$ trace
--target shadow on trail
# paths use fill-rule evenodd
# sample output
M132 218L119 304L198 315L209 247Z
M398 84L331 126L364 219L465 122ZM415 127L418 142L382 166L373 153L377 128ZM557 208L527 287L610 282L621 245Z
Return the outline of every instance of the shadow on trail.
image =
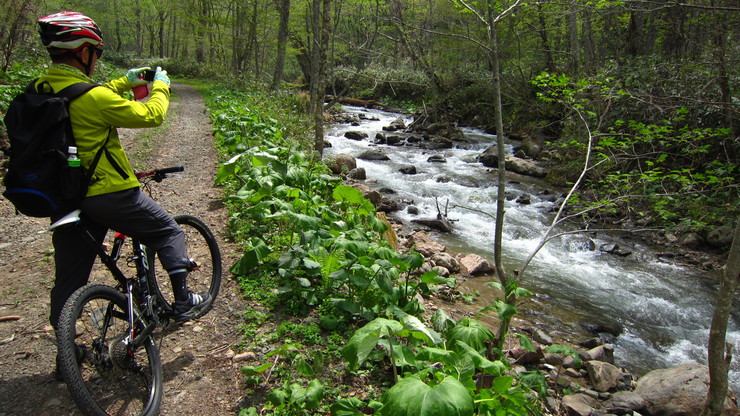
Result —
M0 415L6 416L31 415L39 416L46 415L50 416L65 415L81 415L71 398L64 383L55 381L51 371L47 373L0 380Z

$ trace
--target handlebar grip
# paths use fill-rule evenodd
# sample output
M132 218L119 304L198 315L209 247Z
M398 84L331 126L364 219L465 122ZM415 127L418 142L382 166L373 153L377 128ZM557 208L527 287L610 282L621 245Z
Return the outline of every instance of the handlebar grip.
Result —
M184 170L184 166L180 165L176 166L157 170L157 172L161 174L165 174L179 172L183 172Z

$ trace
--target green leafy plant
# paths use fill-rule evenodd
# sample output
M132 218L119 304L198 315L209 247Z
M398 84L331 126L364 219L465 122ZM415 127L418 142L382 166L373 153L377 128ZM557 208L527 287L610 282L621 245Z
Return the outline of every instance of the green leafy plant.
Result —
M440 381L433 379L428 383L414 376L403 378L386 392L383 398L383 405L379 414L385 416L434 416L443 415L466 416L475 414L473 400L465 386L452 376L445 377Z
M271 404L265 408L272 410L277 414L289 416L298 415L310 415L314 413L310 411L318 408L323 398L324 392L324 386L319 380L315 379L309 381L306 387L297 382L291 383L287 382L280 388L272 390L267 396Z

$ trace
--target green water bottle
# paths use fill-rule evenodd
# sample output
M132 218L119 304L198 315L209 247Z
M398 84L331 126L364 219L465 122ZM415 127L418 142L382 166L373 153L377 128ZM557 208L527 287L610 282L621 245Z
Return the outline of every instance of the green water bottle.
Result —
M80 167L81 165L81 161L78 156L77 151L77 147L75 146L69 146L68 149L68 166L73 167Z

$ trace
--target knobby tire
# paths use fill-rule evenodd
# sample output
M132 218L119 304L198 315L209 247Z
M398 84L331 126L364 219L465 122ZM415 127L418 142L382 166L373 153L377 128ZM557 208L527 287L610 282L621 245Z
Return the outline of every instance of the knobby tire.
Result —
M90 284L79 289L67 300L60 317L57 337L60 371L77 406L85 415L152 416L157 414L161 405L163 390L163 375L160 355L151 337L146 338L142 346L132 353L126 350L122 341L129 328L126 296L114 288L106 285ZM83 347L84 353L80 354L78 344Z
M189 272L187 282L188 288L194 292L208 292L211 300L201 308L195 318L201 317L210 311L219 292L222 272L221 256L217 241L211 231L203 221L191 215L178 215L174 218L186 236L186 244L188 252L188 256L198 264L198 269ZM172 304L174 300L167 274L156 257L156 253L151 249L147 249L148 263L150 267L148 279L150 283L151 290L158 298L159 302L169 314L173 312Z

